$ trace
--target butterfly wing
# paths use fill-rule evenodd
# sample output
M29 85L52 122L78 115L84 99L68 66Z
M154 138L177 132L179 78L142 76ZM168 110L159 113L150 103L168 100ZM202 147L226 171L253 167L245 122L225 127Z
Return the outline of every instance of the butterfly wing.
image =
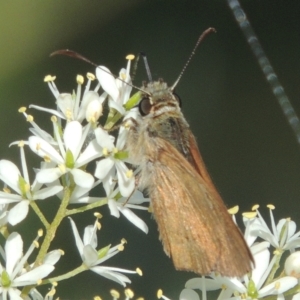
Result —
M192 133L190 133L190 149L194 162L194 166L187 161L167 140L156 138L156 159L152 161L151 176L149 191L152 202L154 215L158 225L165 252L172 257L176 269L181 270L193 271L200 274L207 274L213 271L217 271L221 274L227 276L241 276L250 271L253 259L249 249L241 233L232 220L221 198L213 184L204 165Z

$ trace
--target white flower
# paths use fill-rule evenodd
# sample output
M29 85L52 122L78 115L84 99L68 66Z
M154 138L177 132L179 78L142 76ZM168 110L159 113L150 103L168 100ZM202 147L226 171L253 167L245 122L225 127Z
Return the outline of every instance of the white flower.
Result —
M75 120L67 123L63 136L63 142L58 133L56 135L59 150L56 149L46 141L38 137L34 136L29 137L29 145L32 151L45 159L56 163L57 167L40 170L37 175L37 181L41 183L50 183L61 177L62 175L70 173L76 184L80 187L90 189L94 183L94 179L92 175L82 170L81 167L87 164L87 163L100 156L99 151L99 147L95 141L91 141L82 153L80 153L81 150L85 141L88 130L87 128L83 129L81 124Z
M188 281L185 287L189 289L200 289L203 295L202 298L207 299L206 291L222 289L218 298L219 300L228 299L251 299L259 299L276 294L278 300L284 299L284 293L288 291L295 286L298 282L293 273L295 267L292 257L290 262L287 260L288 269L287 276L276 278L267 283L270 279L269 276L275 276L272 273L276 267L275 264L281 256L281 252L276 250L270 262L270 251L269 249L271 242L276 240L278 228L282 229L284 226L280 220L280 225L275 229L275 224L272 213L271 214L273 232L276 234L273 235L257 210L257 205L255 208L256 212L248 213L243 214L246 228L245 233L245 239L250 247L255 263L255 267L252 271L241 278L234 278L224 277L214 273L210 275L211 278L204 277L200 278L194 278ZM284 234L280 229L281 238L284 237L285 242L287 236L292 236L295 230L286 230L292 234ZM265 241L253 244L260 235ZM284 225L287 225L286 229L288 229L288 224L285 219ZM298 247L299 245L294 244Z
M97 266L107 260L118 253L123 249L123 243L120 244L113 247L108 246L96 251L97 243L97 237L96 233L99 226L97 219L94 225L87 226L84 232L83 241L80 237L76 226L73 220L70 217L70 220L78 251L84 264L92 271L106 278L114 281L126 287L126 284L131 282L128 277L120 273L129 273L134 274L138 272L113 267Z
M257 299L272 295L281 295L286 291L297 285L297 279L293 277L289 276L282 277L263 287L264 284L276 260L276 255L269 264L270 252L268 248L269 244L268 242L263 242L250 247L255 261L255 269L253 269L250 279L246 274L242 280L235 278L231 278L213 274L209 276L213 279L202 277L204 278L194 278L186 282L185 287L191 289L198 289L208 291L224 288L225 290L219 299L229 299L233 294L239 299L246 297Z
M148 233L148 228L144 221L141 219L135 214L134 214L130 208L135 209L147 210L149 208L139 205L139 204L150 201L149 198L144 198L142 193L140 191L136 191L129 199L125 197L123 197L117 200L108 197L108 206L110 210L111 215L112 215L118 218L120 217L120 212L132 223L140 229L146 233Z
M295 248L300 246L300 231L296 232L296 226L295 222L288 219L281 219L276 226L274 219L272 211L275 207L272 205L268 205L269 211L270 211L271 227L273 229L269 229L269 227L266 223L258 210L258 206L255 207L258 216L255 223L251 227L251 233L264 239L265 240L270 242L272 246L279 250L294 250Z
M15 225L23 220L27 216L29 208L30 201L43 200L56 194L62 191L63 187L58 184L50 187L42 188L41 189L42 185L36 181L30 186L29 178L25 156L23 145L23 143L20 143L21 158L21 162L23 171L23 176L15 164L7 160L0 160L0 179L10 188L16 192L16 194L12 194L9 189L6 188L4 192L0 190L0 204L4 205L12 203L16 203L16 205L9 210L4 216L7 216L7 220L11 225Z
M25 255L22 254L23 250L23 242L21 237L18 233L14 232L9 235L6 241L5 248L4 259L6 263L5 267L0 264L0 271L1 275L0 286L0 291L1 299L5 299L22 300L20 296L21 292L17 287L22 287L30 285L37 285L41 279L45 277L54 270L54 266L52 264L44 263L39 266L32 269L28 271L25 267L28 258L35 248L36 247L32 244Z
M130 196L134 189L135 185L135 180L133 175L133 171L128 169L123 160L127 158L127 153L122 150L119 145L119 141L123 140L119 137L115 147L114 142L114 137L109 135L106 131L99 127L95 131L96 139L98 143L102 148L101 154L105 157L97 163L95 174L96 177L103 181L104 185L108 182L113 182L112 178L114 177L117 172L118 184L122 196L126 197Z
M84 80L82 76L78 75L77 78L77 83L78 83L76 95L72 95L67 93L59 93L59 92L54 82L55 77L50 76L46 76L44 81L47 82L50 89L55 97L58 108L57 110L45 108L38 106L34 105L30 105L30 108L34 108L39 110L48 112L60 118L61 119L65 119L69 121L73 121L76 120L81 123L85 119L89 122L95 123L99 118L102 114L102 104L105 99L108 95L104 92L100 97L96 91L100 88L97 86L95 91L90 90L91 81L95 79L94 75L90 73L87 74L88 81L84 92L81 100L82 86Z

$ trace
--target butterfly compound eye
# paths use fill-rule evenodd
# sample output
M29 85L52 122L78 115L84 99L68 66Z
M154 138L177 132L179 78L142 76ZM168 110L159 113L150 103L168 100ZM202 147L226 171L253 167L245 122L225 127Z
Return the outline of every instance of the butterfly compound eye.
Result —
M148 115L149 114L152 107L152 105L150 101L150 98L146 97L142 98L142 99L139 104L139 111L142 116Z

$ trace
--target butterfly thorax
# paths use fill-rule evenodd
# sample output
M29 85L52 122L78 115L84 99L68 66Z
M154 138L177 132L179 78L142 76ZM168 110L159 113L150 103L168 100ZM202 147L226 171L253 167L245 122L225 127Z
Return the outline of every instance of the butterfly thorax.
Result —
M185 158L189 160L190 153L189 148L189 133L190 131L189 126L182 113L180 107L180 101L177 95L175 95L165 82L161 80L146 84L148 85L144 87L145 93L144 97L148 97L150 105L149 112L148 114L142 117L145 132L151 139L160 138L164 139L177 149Z

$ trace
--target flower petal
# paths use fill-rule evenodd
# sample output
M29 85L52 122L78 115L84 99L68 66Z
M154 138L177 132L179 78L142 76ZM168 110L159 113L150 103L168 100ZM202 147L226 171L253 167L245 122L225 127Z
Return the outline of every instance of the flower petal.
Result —
M117 204L115 200L111 199L108 200L108 205L110 212L111 215L117 218L121 217L120 216L120 212L119 212Z
M63 190L63 186L59 185L56 185L48 187L42 189L35 192L33 198L35 200L43 200L57 194L58 193Z
M94 248L96 248L98 243L97 238L96 231L97 233L97 227L93 225L88 225L90 226L86 226L84 232L83 241L84 245L90 245Z
M84 150L79 156L75 163L76 168L77 167L80 167L88 163L93 160L102 156L102 147L98 144L96 140L92 140Z
M60 250L53 250L46 254L46 255L43 261L44 264L55 265L60 258L62 254L62 251Z
M41 183L50 183L56 180L61 177L62 173L61 169L57 168L51 168L47 169L44 169L39 171L36 176L36 180Z
M69 217L71 224L72 228L75 239L76 245L79 252L82 258L83 253L83 249L84 245L82 241L78 232L78 230L74 221L70 218Z
M218 280L215 280L219 278L218 277L215 279L197 277L198 278L193 278L187 281L185 285L185 288L192 289L198 289L202 290L203 284L205 285L206 292L207 291L211 291L220 289L222 285L222 281ZM204 279L204 284L203 282Z
M96 250L89 244L83 247L83 251L82 258L83 262L89 267L93 266L97 261L98 258L98 254Z
M289 276L287 276L279 279L266 286L259 291L259 298L261 298L268 295L272 295L281 294L287 291L296 285L298 282L297 278Z
M270 253L269 249L265 249L259 252L254 255L255 266L256 266L252 271L252 279L254 282L256 286L260 287L262 283L260 281L269 264L270 258Z
M110 151L112 151L114 147L114 144L115 138L107 133L106 131L99 127L94 131L96 139L99 145L103 148L105 148L109 150Z
M28 272L27 272L20 276L16 278L15 277L14 284L16 286L24 286L34 284L36 284L38 280L39 280L45 277L51 273L54 269L54 266L46 264L42 264L44 265L39 266L32 270Z
M118 101L117 100L119 96L119 91L116 83L116 79L114 77L111 73L109 69L103 66L98 66L96 69L96 76L102 87L105 92L106 92L112 97L114 101Z
M114 162L112 158L108 157L104 159L101 159L98 163L97 161L96 169L94 175L101 180L103 180L107 175L114 165Z
M190 289L183 289L180 294L179 299L182 300L200 300L200 297L199 296L194 290Z
M29 201L25 200L21 201L12 208L9 210L8 217L8 222L13 226L19 223L23 220L24 220L28 213L29 209Z
M148 228L145 222L136 215L129 209L121 205L117 207L125 217L132 223L147 234L148 232Z
M58 164L64 164L64 160L54 147L47 142L41 138L35 136L31 136L28 140L30 149L35 153L41 157L43 158L46 156L50 157L50 159Z
M134 176L132 176L128 177L127 175L128 171L129 171L127 167L124 163L120 161L116 161L117 175L118 179L118 183L121 195L125 197L126 197L130 196L133 191L135 187L135 180Z
M131 283L130 279L126 276L118 272L111 271L106 268L98 266L96 267L92 267L90 270L106 278L116 282L120 284L125 287L126 285L126 283Z
M92 188L94 183L94 177L90 174L80 169L73 169L70 171L73 176L75 183L79 186L83 188Z
M8 160L3 160L5 159L1 160L0 161L0 176L1 180L5 183L11 188L15 191L20 194L21 193L20 189L18 185L19 180L19 176L21 176L21 174L18 168L15 164Z
M73 155L75 161L81 149L82 140L81 142L82 134L82 125L77 121L73 121L68 123L64 131L64 135L63 136L66 150L70 150Z
M19 233L14 232L9 235L9 236L6 241L5 247L6 259L6 270L8 274L12 274L12 272L20 258L22 257L23 247L23 242L21 237Z

